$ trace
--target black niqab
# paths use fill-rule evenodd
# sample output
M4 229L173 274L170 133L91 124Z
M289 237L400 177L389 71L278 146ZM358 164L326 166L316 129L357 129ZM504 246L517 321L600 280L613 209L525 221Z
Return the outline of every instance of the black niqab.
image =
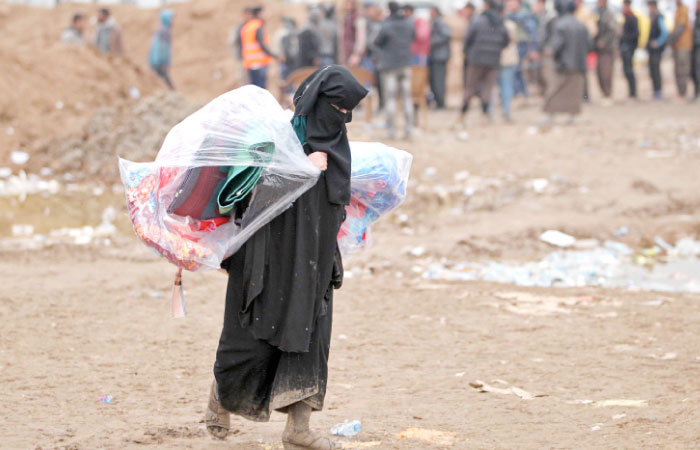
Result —
M324 175L326 179L328 192L328 201L335 204L345 205L349 204L350 194L351 157L345 124L352 120L351 112L367 94L368 90L358 82L348 69L341 66L331 65L318 70L306 79L300 86L294 96L295 116L306 118L306 140L303 144L307 154L318 151L328 153L328 168ZM347 113L341 112L338 108L347 110Z

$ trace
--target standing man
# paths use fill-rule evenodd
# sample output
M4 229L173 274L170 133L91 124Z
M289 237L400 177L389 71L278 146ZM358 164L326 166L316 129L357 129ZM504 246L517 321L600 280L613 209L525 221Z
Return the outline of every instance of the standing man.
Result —
M682 2L682 0L676 0L676 11L674 21L674 28L670 36L670 40L673 52L675 75L675 79L678 93L681 98L686 97L688 79L691 73L691 54L693 46L693 39L691 25L689 19L688 9Z
M384 21L374 43L379 52L377 63L377 68L380 72L381 84L385 96L386 124L389 138L393 140L396 136L395 126L397 94L400 94L403 109L405 126L404 139L410 139L412 134L413 118L413 105L411 97L411 44L415 37L415 31L412 22L400 14L400 8L397 2L393 1L388 4L390 13L389 17Z
M173 10L165 9L160 12L161 26L155 33L149 53L149 65L154 72L164 80L169 89L174 90L173 84L170 78L170 73L172 46L171 47L172 35L172 27L174 15Z
M98 10L97 22L98 21L97 27L94 35L93 44L102 54L119 55L123 53L121 28L119 26L110 15L110 11L105 8Z
M84 14L80 13L75 13L72 18L71 25L63 31L60 38L61 42L65 44L78 45L82 45L85 43L83 35L85 28L85 18Z
M258 6L250 10L251 18L242 26L240 32L241 52L242 62L248 74L250 83L264 89L266 87L268 67L275 56L268 48L268 38L264 30L264 23L261 17L262 7Z
M522 94L525 98L529 97L529 93L525 73L530 60L535 54L537 50L537 41L536 37L537 23L536 19L534 15L527 6L523 5L522 0L517 0L518 4L518 8L515 12L508 14L507 18L513 21L517 24L518 47L519 61L516 71L515 86L515 95Z
M466 26L463 42L466 42L466 36L467 38L469 28L475 16L475 7L473 3L469 2L464 5L464 7L457 12L464 19ZM466 45L463 43L462 48L463 65L462 66L462 83L463 93L466 88L466 72L468 63L467 58L466 49Z
M693 62L692 67L694 86L694 101L700 101L700 0L696 1L695 19L693 31Z
M559 16L554 23L550 49L555 62L557 74L556 80L549 91L545 102L544 109L548 116L542 125L551 125L554 121L554 115L562 113L570 115L570 123L572 123L581 110L587 65L587 56L591 48L591 39L586 26L573 15L577 5L571 0L556 0L555 6Z
M321 7L322 15L320 21L318 30L321 36L320 57L321 65L327 65L336 64L338 60L337 54L338 48L338 25L335 13L335 7L332 5L325 5Z
M598 0L597 4L599 16L597 29L597 33L594 40L595 48L597 55L597 65L596 67L599 84L604 98L603 102L608 105L612 102L611 97L612 93L613 73L617 35L617 22L613 14L607 7L607 0Z
M507 30L501 17L503 6L495 0L487 0L484 4L484 12L476 18L470 26L466 37L464 50L467 55L468 63L466 75L466 85L460 119L461 127L466 127L466 117L472 97L479 95L483 114L488 117L492 90L497 81L502 50L508 45L509 39Z
M624 21L622 33L620 39L620 53L622 61L624 74L627 80L630 99L636 99L636 80L633 67L633 62L634 54L638 45L639 37L639 32L638 19L631 9L631 0L624 0L623 5L623 9Z
M323 38L319 30L321 19L321 12L317 7L313 6L309 8L308 17L308 21L302 29L299 35L299 61L300 67L315 67L322 64L321 56L321 50Z
M498 79L501 107L505 121L510 123L512 121L511 114L511 104L514 93L515 74L518 62L517 35L517 25L511 19L505 19L505 26L508 33L509 40L508 44L501 53L499 75ZM506 0L505 6L506 16L515 11L518 7L517 0Z
M536 0L533 8L533 12L537 21L537 29L536 33L537 51L533 54L531 66L534 78L540 90L541 95L546 94L547 82L547 73L551 71L552 67L551 59L546 61L543 55L543 49L548 45L548 38L551 34L551 30L552 20L556 17L547 9L546 0Z
M653 87L653 96L655 100L662 100L662 79L660 66L662 55L666 45L669 35L665 23L665 17L659 12L656 0L650 0L648 3L650 19L650 28L647 46L647 50L649 54L649 69Z
M436 104L437 109L445 109L447 65L451 55L450 45L451 37L451 32L449 27L442 19L442 15L440 11L437 7L431 7L431 15L430 52L428 58L430 88L433 94Z

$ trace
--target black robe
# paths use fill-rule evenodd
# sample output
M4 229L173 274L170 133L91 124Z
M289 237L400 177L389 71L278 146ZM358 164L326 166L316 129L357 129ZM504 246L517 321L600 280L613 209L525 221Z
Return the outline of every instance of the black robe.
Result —
M342 263L337 245L337 234L345 215L344 206L349 203L350 185L350 152L345 125L351 114L341 112L339 108L351 111L368 92L347 70L338 66L329 66L314 73L301 85L295 96L295 117L303 117L306 125L304 149L307 154L322 150L328 154L328 169L319 179L318 183L298 199L290 208L254 234L238 252L221 264L229 273L224 324L214 369L221 403L227 410L254 420L268 420L270 409L284 410L289 404L304 400L317 410L322 407L327 375L327 362L330 340L333 287L339 287L342 281Z

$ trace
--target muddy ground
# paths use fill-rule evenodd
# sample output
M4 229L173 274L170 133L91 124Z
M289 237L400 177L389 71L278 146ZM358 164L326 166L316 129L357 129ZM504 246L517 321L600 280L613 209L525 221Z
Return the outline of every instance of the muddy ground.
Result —
M537 238L544 229L559 229L580 238L608 239L622 225L630 230L621 240L637 250L646 247L655 235L672 243L683 236L700 236L698 175L700 166L700 107L677 101L588 107L577 125L538 130L530 127L540 116L535 104L517 108L514 125L485 124L474 114L466 138L448 130L455 112L432 114L429 127L410 143L394 142L415 155L407 204L375 227L374 247L345 261L350 275L336 297L326 411L312 417L313 426L323 431L346 419L361 419L365 431L345 441L345 448L412 449L464 449L697 448L700 444L700 341L697 337L700 309L699 295L578 288L527 288L481 282L455 283L425 280L420 274L442 260L533 260L553 250ZM0 256L0 434L3 448L132 449L140 448L243 449L277 448L285 417L276 413L269 424L261 424L235 419L227 442L212 441L202 422L224 307L225 277L218 273L187 274L185 279L189 316L178 321L169 317L168 298L174 269L124 231L111 238L111 245L55 245L30 251L3 244ZM356 122L350 132L354 139L380 139L382 134ZM471 386L478 380L501 391L483 393ZM545 190L532 189L532 179L548 179ZM112 395L112 405L98 402L102 395ZM119 226L123 231L124 211L119 203Z

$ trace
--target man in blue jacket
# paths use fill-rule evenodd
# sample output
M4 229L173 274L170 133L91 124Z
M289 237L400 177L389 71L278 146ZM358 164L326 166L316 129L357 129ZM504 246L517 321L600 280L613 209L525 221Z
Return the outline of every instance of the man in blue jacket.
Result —
M174 12L169 9L161 10L160 19L161 17L161 26L155 34L153 40L149 53L149 65L164 81L171 90L175 89L169 76L171 61L171 53L172 25L174 16Z
M649 69L653 87L654 94L654 99L658 100L662 99L662 80L660 66L662 57L669 35L664 16L659 12L656 0L650 0L648 3L650 19L650 31L647 46L647 50L649 54Z

